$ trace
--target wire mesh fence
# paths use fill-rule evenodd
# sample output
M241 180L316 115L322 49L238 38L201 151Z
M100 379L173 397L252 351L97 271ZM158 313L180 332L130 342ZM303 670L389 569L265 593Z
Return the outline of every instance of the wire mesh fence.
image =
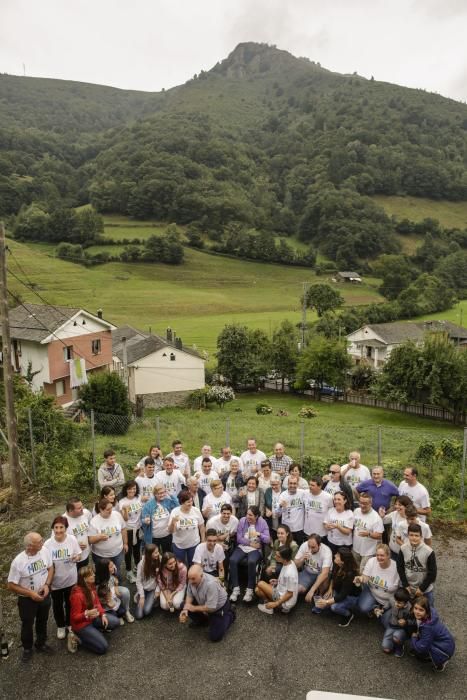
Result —
M222 447L230 446L232 454L239 456L246 448L247 438L254 437L258 446L267 456L272 454L275 443L283 442L287 454L303 466L304 476L326 473L331 463L346 463L350 451L360 451L362 462L369 467L379 464L384 467L388 478L399 484L406 464L417 464L423 482L435 496L441 513L464 512L464 494L467 428L462 442L462 430L445 430L441 432L421 428L370 425L360 422L321 421L312 419L301 419L283 412L279 415L252 416L251 412L197 411L165 408L162 412L150 411L143 417L96 413L82 417L79 425L73 427L73 444L62 449L63 465L73 463L75 471L63 466L63 486L86 484L97 492L97 471L106 449L113 449L128 478L134 476L134 467L153 445L160 446L163 454L171 453L173 441L182 441L184 451L193 459L200 454L203 445L210 444L214 458L220 456ZM19 420L20 450L24 477L35 483L40 469L41 483L50 475L50 481L55 483L60 465L60 446L53 442L50 425L41 423L29 410Z

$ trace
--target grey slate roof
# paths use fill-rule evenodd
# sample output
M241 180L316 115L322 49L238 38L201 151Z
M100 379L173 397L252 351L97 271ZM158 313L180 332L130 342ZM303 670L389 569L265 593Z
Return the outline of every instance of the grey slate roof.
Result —
M126 336L127 362L129 365L146 356L163 348L167 348L180 351L174 344L169 342L158 335L145 333L130 326L123 326L112 331L112 352L123 362L123 347L122 338ZM200 358L200 354L190 348L182 347L183 352L187 353L196 357Z
M12 339L28 340L40 342L50 335L81 310L80 308L62 307L55 307L44 305L28 304L26 303L9 311L10 333Z
M446 332L451 339L467 339L467 329L447 321L434 320L432 321L407 322L398 321L390 323L374 324L365 324L388 345L400 344L408 340L421 341L427 333L434 332Z
M338 273L341 277L348 278L361 278L361 276L359 273L350 271L339 271Z

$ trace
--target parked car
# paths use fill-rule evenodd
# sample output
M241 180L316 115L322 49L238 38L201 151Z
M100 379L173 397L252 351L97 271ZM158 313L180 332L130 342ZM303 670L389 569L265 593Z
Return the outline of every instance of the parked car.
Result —
M314 380L310 380L309 383L310 388L314 390L319 390L320 395L324 395L338 397L344 395L344 391L340 388L323 383L321 386Z

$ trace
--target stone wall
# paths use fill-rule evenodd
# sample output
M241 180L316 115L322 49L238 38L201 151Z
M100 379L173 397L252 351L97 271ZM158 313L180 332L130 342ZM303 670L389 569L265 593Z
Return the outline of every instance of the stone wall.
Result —
M142 399L144 408L159 408L176 406L180 406L184 404L187 398L192 393L191 389L187 391L180 391L157 393L140 395L137 397Z

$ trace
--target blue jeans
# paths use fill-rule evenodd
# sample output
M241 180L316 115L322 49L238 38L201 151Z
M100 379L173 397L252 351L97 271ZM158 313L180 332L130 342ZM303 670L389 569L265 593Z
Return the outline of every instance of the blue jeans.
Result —
M312 573L308 569L304 568L303 570L299 572L299 577L298 582L300 587L301 586L307 591L312 587L318 577L318 574Z
M144 590L144 603L143 607L140 607L139 602L139 595L138 597L136 606L135 611L135 617L139 620L149 615L152 611L154 605L155 599L155 590Z
M191 566L196 546L183 549L180 548L173 543L172 544L172 550L178 560L183 563L189 568Z
M358 598L358 608L360 612L364 614L368 614L372 612L375 607L379 607L381 604L374 598L368 585L366 583L363 588L362 592ZM390 608L387 608L384 613L381 617L380 620L385 627L387 627L389 619L391 612Z
M238 569L239 564L246 559L248 567L248 580L247 587L251 589L255 589L256 579L256 567L262 556L261 550L255 550L247 553L238 547L237 547L232 554L230 558L229 571L230 585L235 588L239 586Z
M104 627L100 618L95 618L92 623L81 629L74 632L80 640L83 647L88 649L93 652L101 655L106 653L108 648L108 643L103 634ZM119 618L111 613L106 613L108 620L108 625L107 629L114 629L120 626Z
M107 611L115 615L118 617L124 617L125 613L129 611L130 603L130 592L128 588L120 586L118 586L119 595L120 599L120 605L117 610L113 609Z
M342 601L332 604L330 607L331 611L342 616L347 617L351 615L357 609L359 598L359 596L348 595Z
M405 629L398 627L388 626L385 631L382 642L382 646L384 650L388 650L392 651L395 645L401 645L405 640L407 635Z

